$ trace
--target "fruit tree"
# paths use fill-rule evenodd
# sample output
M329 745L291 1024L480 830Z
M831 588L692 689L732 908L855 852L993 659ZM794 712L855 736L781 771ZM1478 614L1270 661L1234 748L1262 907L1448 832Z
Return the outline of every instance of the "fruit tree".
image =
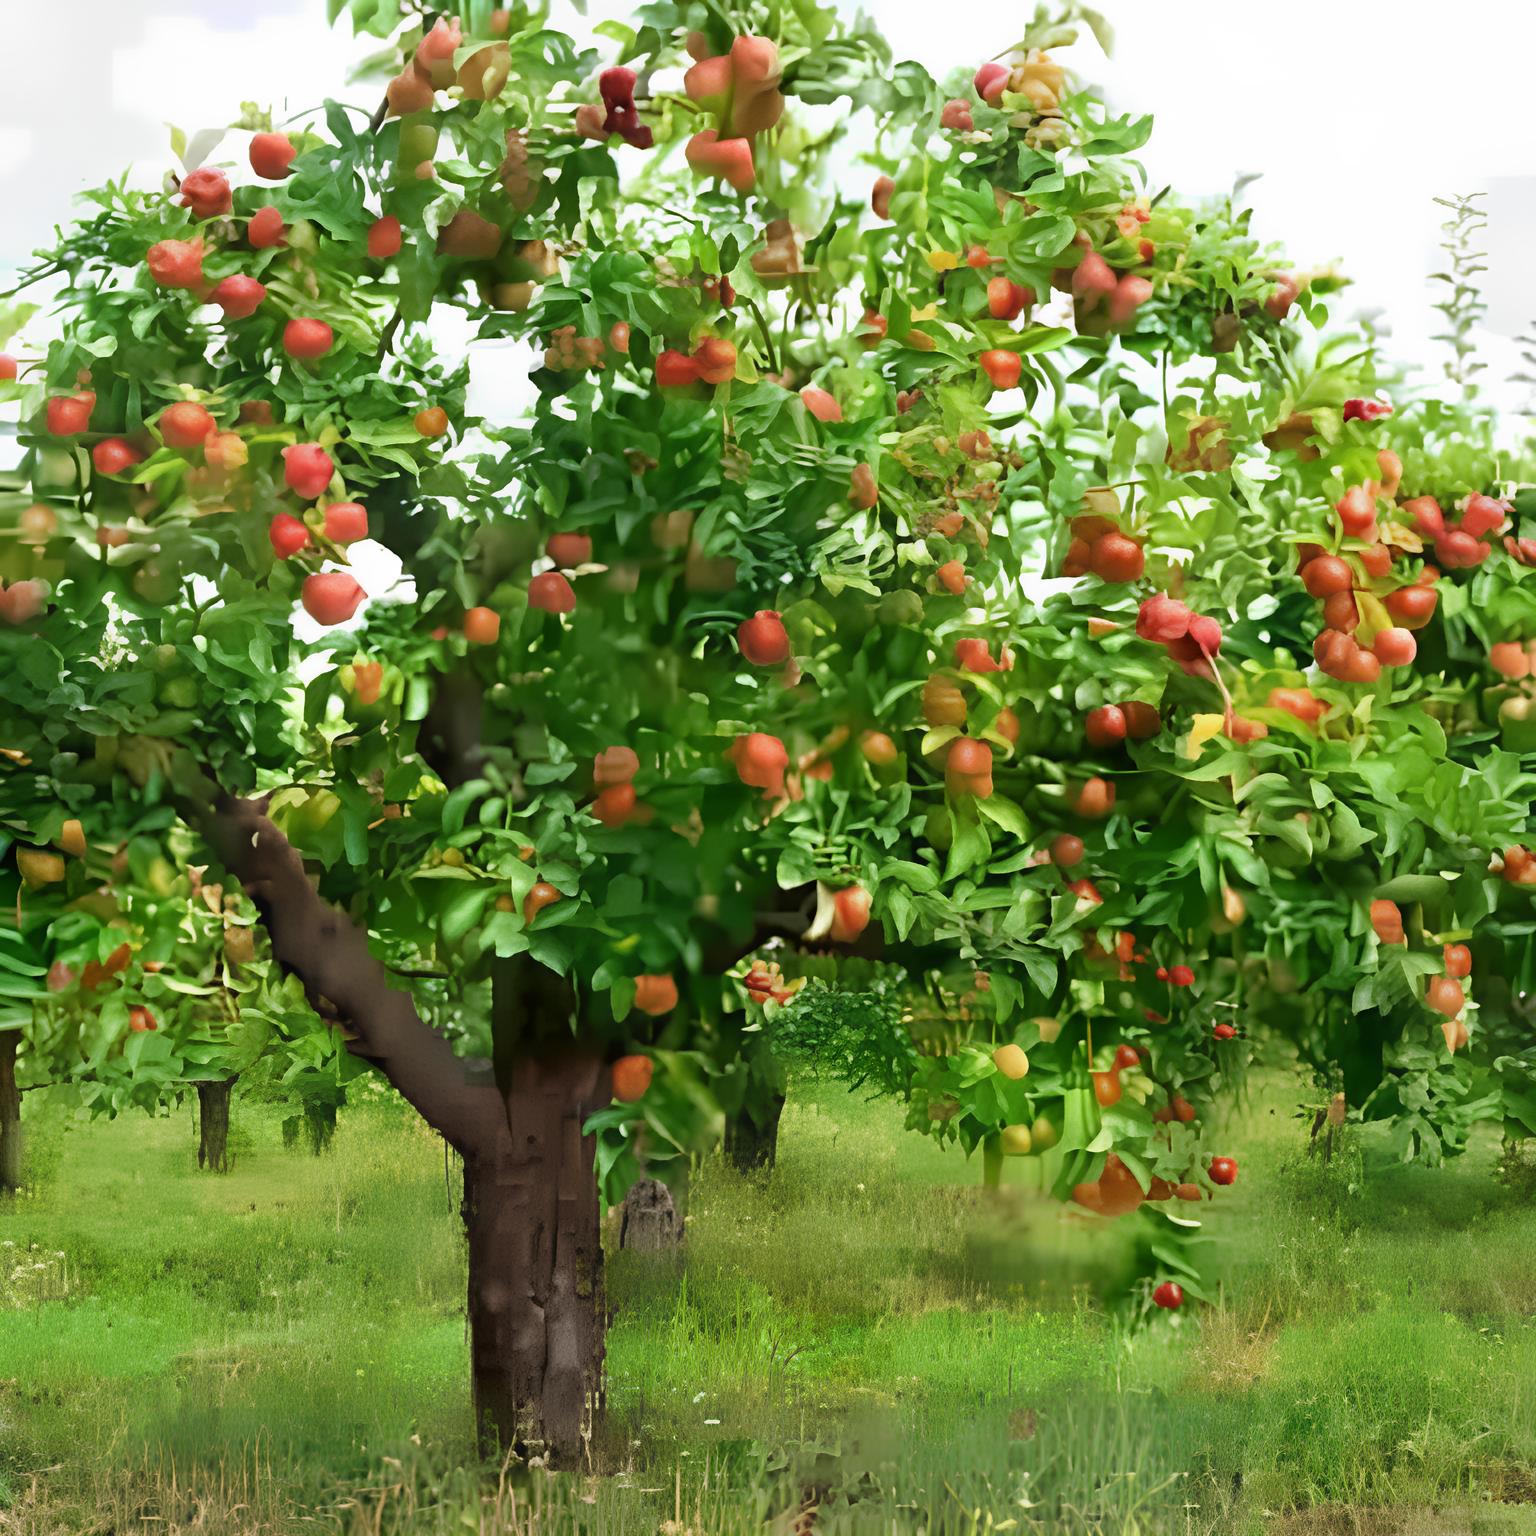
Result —
M337 0L358 29L387 40L394 68L380 105L193 139L165 190L108 184L34 271L57 285L61 335L0 388L20 404L27 482L5 509L0 808L23 885L77 897L90 875L51 849L63 817L169 814L254 904L276 960L355 1057L380 1072L463 1157L473 1389L486 1443L577 1456L603 1393L600 1199L634 1173L637 1146L686 1138L705 1088L750 1100L763 1009L795 1005L761 946L773 938L865 956L973 996L924 1096L925 1121L1004 1156L1054 1141L1058 1188L1105 1218L1239 1177L1199 1112L1266 1020L1421 1145L1479 1114L1528 1115L1531 1061L1518 1002L1529 963L1525 644L1536 632L1506 461L1459 395L1385 404L1369 339L1321 336L1333 275L1295 273L1251 237L1243 210L1151 195L1135 159L1150 123L1115 115L1054 57L1094 15L1039 16L1001 58L942 85L827 7L653 1L591 48L548 26L542 10L469 1L442 16L379 0ZM529 344L528 403L472 410L465 338Z

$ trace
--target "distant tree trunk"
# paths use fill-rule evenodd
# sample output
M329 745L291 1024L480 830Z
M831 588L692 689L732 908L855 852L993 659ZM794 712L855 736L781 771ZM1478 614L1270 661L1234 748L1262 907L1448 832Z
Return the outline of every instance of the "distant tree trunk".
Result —
M468 1241L472 1377L479 1439L485 1454L551 1454L565 1466L576 1463L602 1405L605 1314L603 1263L594 1138L582 1134L582 1124L606 1089L606 1072L599 1057L574 1053L516 1061L506 1087L507 1127L490 1148L465 1155L463 1215Z
M199 1144L198 1149L198 1166L214 1173L224 1173L229 1170L228 1137L231 1094L236 1078L197 1083Z
M1001 1186L1003 1163L1003 1155L1000 1138L996 1135L989 1135L982 1141L983 1165L983 1187L989 1190L998 1190Z
M16 1030L0 1031L0 1195L13 1194L20 1189L22 1144L20 1111L21 1104L16 1075L16 1060L19 1048L20 1032Z
M682 1224L671 1192L666 1184L655 1178L643 1178L631 1187L623 1203L619 1241L622 1249L644 1252L670 1252L676 1250L682 1238Z
M743 1172L774 1166L776 1159L779 1125L786 1100L783 1092L775 1092L752 1104L745 1105L737 1114L726 1118L723 1145L726 1156L735 1168Z

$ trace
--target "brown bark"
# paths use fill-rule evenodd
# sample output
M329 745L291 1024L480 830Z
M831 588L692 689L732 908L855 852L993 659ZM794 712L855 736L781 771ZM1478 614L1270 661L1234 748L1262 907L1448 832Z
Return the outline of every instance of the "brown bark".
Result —
M265 814L265 802L232 797L203 781L202 793L182 794L180 808L257 907L279 965L299 978L315 1011L344 1030L348 1051L372 1064L461 1155L490 1146L505 1115L488 1071L456 1056L450 1044L422 1020L410 995L391 986L385 969L369 950L366 932L319 897L297 852Z
M608 1093L607 1072L595 1056L574 1051L518 1061L507 1091L507 1122L493 1147L465 1158L463 1213L469 1248L469 1318L476 1418L482 1449L487 1454L544 1454L569 1467L579 1460L603 1400L604 1283L594 1138L582 1134L582 1124Z
M235 1078L196 1083L198 1103L198 1167L217 1173L226 1173L231 1166L228 1151L228 1139L230 1104Z
M16 1061L20 1040L20 1032L16 1030L0 1031L0 1195L12 1194L19 1190L21 1183L21 1103L16 1074Z

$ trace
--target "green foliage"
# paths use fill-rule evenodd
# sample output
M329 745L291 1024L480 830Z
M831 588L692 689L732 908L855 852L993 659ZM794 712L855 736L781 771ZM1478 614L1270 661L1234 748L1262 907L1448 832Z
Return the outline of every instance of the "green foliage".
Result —
M1450 387L1415 392L1363 331L1332 326L1333 271L1300 272L1254 237L1242 191L1205 203L1150 189L1139 161L1152 121L1118 115L1050 54L1103 21L1081 5L1036 13L991 98L891 57L871 23L814 3L650 4L582 49L537 7L466 4L459 36L433 31L439 91L421 100L423 14L386 0L332 6L381 46L363 74L394 78L404 117L333 102L295 131L291 176L263 186L237 172L228 209L108 184L28 277L57 277L61 335L18 383L24 482L0 496L0 576L46 584L44 612L0 627L0 824L19 849L45 850L77 816L95 850L182 838L176 808L199 775L270 799L274 821L464 1053L504 1058L536 1041L496 1038L487 1001L493 961L525 955L572 984L575 1033L596 1053L648 1052L664 1071L650 1103L600 1111L600 1172L613 1195L652 1149L683 1148L776 1082L739 962L794 913L856 886L870 894L880 954L916 995L971 997L943 1049L908 1051L881 1010L806 996L806 1029L852 1074L908 1096L914 1126L967 1147L1044 1119L1062 1138L1061 1196L1121 1161L1138 1183L1207 1180L1209 1111L1238 1089L1252 1031L1283 1034L1410 1158L1457 1154L1482 1120L1533 1127L1531 887L1514 878L1536 780L1529 682L1493 671L1490 646L1536 638L1532 575L1516 536L1534 501L1458 365ZM180 1080L213 1034L238 1055L246 1042L198 1023L121 1048L121 997L62 1032L36 988L35 957L103 947L112 920L79 921L99 873L84 859L23 906L22 990L41 1046L109 1106ZM1358 682L1307 663L1324 624L1296 575L1306 545L1349 561L1366 645L1432 558L1444 567L1414 663ZM350 629L294 623L306 581L351 559L324 531L323 504L358 497L410 585L373 593ZM469 410L469 368L446 323L482 342L532 345L527 409ZM736 35L763 37L764 87L652 89L658 71L731 49ZM1453 1049L1422 1000L1444 943L1473 941L1467 1044ZM1413 506L1510 494L1477 557L1451 559ZM1167 592L1222 626L1217 658L1137 633L1141 603ZM240 1030L294 1036L300 1073L319 1067L293 991L263 976ZM1476 305L1472 209L1455 203L1449 322L1461 348ZM793 657L787 668L749 665L734 635L757 610L781 612ZM1087 712L1128 703L1156 710L1159 729L1106 749L1084 740ZM750 186L694 171L755 101ZM636 122L612 133L592 76L623 59L638 66ZM202 286L163 287L147 255L162 241L202 241ZM1085 552L1110 523L1141 546L1139 577L1104 581ZM601 800L597 755L621 745L638 755L632 807ZM202 300L235 275L266 285L256 312L233 320ZM213 413L218 436L179 448L163 410L193 402ZM302 362L281 341L290 318L329 325L332 348ZM1368 920L1372 899L1401 903L1411 943L1382 944ZM1144 1053L1102 1109L1089 1082L1130 1044ZM326 451L329 484L289 485L285 450ZM680 1005L653 1015L634 1007L641 976L676 980ZM279 558L268 535L275 515L303 520L308 546ZM208 984L196 968L142 984L151 1004ZM1355 494L1378 512L1374 534L1347 534L1336 507ZM401 220L400 253L374 259L366 242L380 214ZM48 412L88 388L89 430L71 435ZM1028 1077L1003 1078L991 1052L1009 1042L1032 1052ZM87 452L113 436L141 456L116 474ZM500 623L493 642L469 641L464 616L487 607ZM1047 855L1062 833L1086 845L1068 876ZM251 241L251 219L270 208L284 221L279 242ZM1089 778L1117 791L1101 817L1078 800ZM945 771L961 734L986 775ZM740 756L767 737L782 761L766 773ZM1370 420L1357 404L1391 386L1396 413ZM556 574L548 539L590 538ZM855 178L844 154L855 126L871 145ZM523 905L537 882L559 895L530 920ZM1193 1098L1195 1120L1157 1120L1177 1095ZM13 908L21 865L6 858L0 895ZM444 726L473 700L473 742ZM1282 706L1300 687L1321 718Z

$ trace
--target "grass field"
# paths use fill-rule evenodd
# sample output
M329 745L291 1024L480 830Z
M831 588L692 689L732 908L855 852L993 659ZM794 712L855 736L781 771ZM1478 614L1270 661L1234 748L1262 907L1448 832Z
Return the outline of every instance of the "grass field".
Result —
M1305 1158L1284 1075L1271 1074L1229 1136L1243 1175L1210 1222L1220 1303L1132 1329L1105 1307L1125 1261L1125 1235L1062 1212L1027 1185L1035 1165L1015 1159L1002 1200L982 1200L977 1166L900 1131L900 1110L807 1082L791 1095L775 1175L752 1183L708 1163L693 1178L684 1263L618 1255L611 1268L610 1421L592 1456L607 1477L483 1477L470 1468L461 1256L453 1183L439 1143L389 1106L346 1113L328 1156L283 1148L274 1113L236 1101L235 1171L221 1178L196 1172L190 1118L76 1124L29 1103L37 1190L1 1212L0 1312L0 1532L29 1536L67 1532L579 1532L719 1536L769 1529L829 1532L1343 1533L1536 1533L1536 1200L1494 1177L1495 1143L1440 1171L1381 1166L1366 1135L1326 1170Z

